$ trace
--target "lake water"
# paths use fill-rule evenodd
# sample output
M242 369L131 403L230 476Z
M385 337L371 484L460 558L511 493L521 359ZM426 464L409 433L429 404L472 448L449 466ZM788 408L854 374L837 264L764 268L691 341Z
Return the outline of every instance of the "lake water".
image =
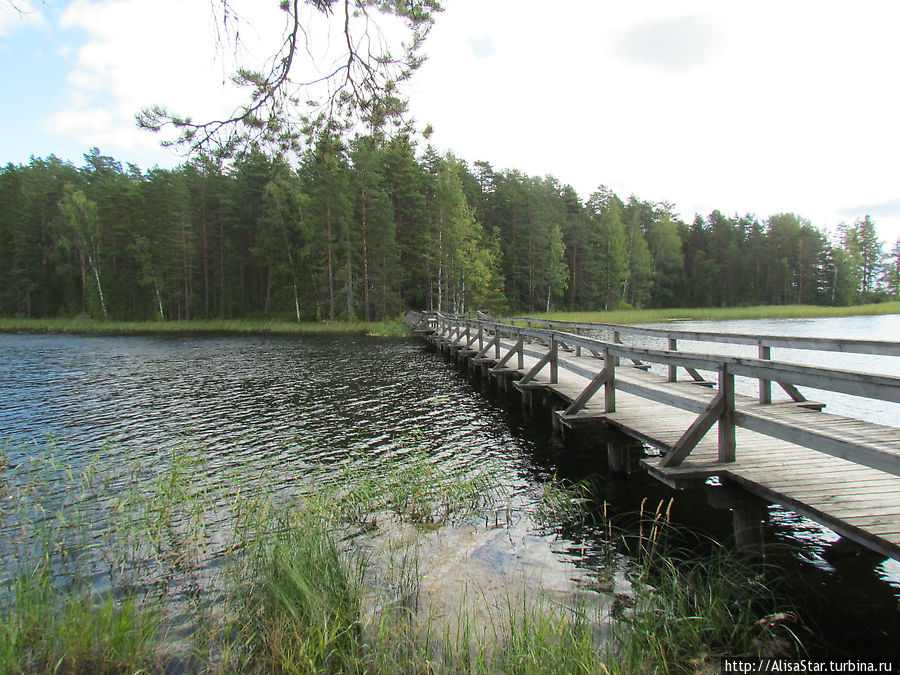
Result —
M626 479L606 475L605 443L625 441L618 436L581 434L562 442L552 437L547 415L523 416L518 399L471 380L419 341L346 336L274 337L100 337L0 335L0 434L8 478L44 452L61 454L69 467L85 466L95 457L108 463L140 462L148 466L165 464L175 442L202 450L205 474L217 479L246 466L265 468L271 481L291 481L303 467L340 466L359 457L389 458L413 448L448 468L488 472L504 487L508 513L531 513L548 484L558 477L580 482L593 476L612 514L637 513L643 506L674 498L673 521L724 542L731 536L730 513L710 510L702 494L674 493L638 470ZM824 636L831 654L894 655L894 636L900 634L900 575L897 564L853 547L835 553L830 544L837 538L822 527L774 506L769 509L769 539L779 544L770 556L783 575L794 581L798 597ZM519 525L503 537L490 536L474 541L467 530L444 538L442 546L469 548L467 563L497 572L512 566L533 572L549 587L591 575L605 545L604 532L562 521L556 523L512 517ZM689 323L684 328L893 339L900 333L900 316L776 322ZM898 424L892 413L871 412L881 422ZM878 366L899 375L894 364Z

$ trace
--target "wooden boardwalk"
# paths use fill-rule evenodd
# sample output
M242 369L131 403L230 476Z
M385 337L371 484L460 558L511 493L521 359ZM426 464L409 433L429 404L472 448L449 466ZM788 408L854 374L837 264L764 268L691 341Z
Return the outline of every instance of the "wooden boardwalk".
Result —
M900 429L824 412L822 404L808 401L797 387L803 386L900 403L900 377L806 366L770 360L772 347L900 356L899 343L703 333L592 324L553 324L543 328L519 324L536 320L517 320L513 323L453 318L435 314L419 316L417 331L440 349L497 381L500 388L518 388L527 406L538 390L554 396L565 408L553 412L554 427L565 429L597 423L613 427L659 450L662 455L644 458L641 462L654 477L677 489L704 484L711 476L804 515L884 555L900 559ZM677 351L678 341L757 344L758 360ZM622 344L622 335L629 333L665 339L669 349L659 350ZM734 376L758 380L758 397L734 391ZM614 339L605 342L576 332L608 330ZM785 400L773 400L773 385L787 395ZM650 371L650 363L661 365L666 374ZM715 381L706 380L701 373L715 373ZM685 372L689 378L678 380L678 373Z

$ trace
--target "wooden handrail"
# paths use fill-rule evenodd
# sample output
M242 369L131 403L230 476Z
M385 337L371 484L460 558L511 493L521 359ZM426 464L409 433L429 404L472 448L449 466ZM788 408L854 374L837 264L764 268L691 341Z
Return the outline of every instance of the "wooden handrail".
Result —
M672 366L711 371L717 371L724 365L735 375L748 377L764 381L805 386L868 398L900 403L900 377L803 365L771 360L700 354L688 352L647 348L620 344L560 331L523 327L492 321L465 319L444 316L447 325L453 325L459 335L464 327L477 326L490 332L543 339L569 346L578 346L596 353L606 352L614 356Z

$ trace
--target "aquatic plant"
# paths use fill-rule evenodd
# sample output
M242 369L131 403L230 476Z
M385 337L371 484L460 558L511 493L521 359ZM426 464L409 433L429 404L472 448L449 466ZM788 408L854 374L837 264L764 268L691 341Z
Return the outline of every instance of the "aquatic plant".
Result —
M583 672L684 671L712 663L728 649L729 656L796 651L790 611L768 584L765 571L720 549L703 565L669 545L668 504L645 509L637 535L623 530L598 507L596 489L552 480L533 509L540 518L600 518L607 542L605 565L622 572L630 590L626 594L580 593L572 603L531 590L509 587L502 604L475 587L448 616L440 616L421 585L430 572L422 556L437 528L499 521L495 513L509 508L508 496L491 477L471 467L442 463L422 450L391 451L380 457L349 457L341 466L263 467L222 472L208 466L203 449L177 446L159 455L154 465L108 461L125 453L109 447L86 464L66 465L59 448L36 446L5 466L6 496L0 507L0 672L164 672ZM282 480L274 482L268 472L277 469Z

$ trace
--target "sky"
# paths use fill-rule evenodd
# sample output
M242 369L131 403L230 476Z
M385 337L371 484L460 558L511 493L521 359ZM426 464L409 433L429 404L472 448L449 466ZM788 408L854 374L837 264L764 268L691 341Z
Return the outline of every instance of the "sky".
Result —
M551 175L575 188L584 200L602 184L622 197L669 203L687 221L716 209L727 215L753 214L762 220L777 213L794 212L829 232L869 214L888 249L900 236L900 39L900 4L894 0L829 1L613 0L447 0L425 45L427 60L406 89L415 118L434 127L430 143L467 161L488 161L496 170L515 169L531 175ZM22 163L52 154L80 165L91 147L142 168L175 166L184 159L134 124L134 114L144 107L158 103L199 118L231 111L241 99L227 81L236 66L231 43L219 43L208 0L0 0L0 162ZM277 42L284 22L275 0L235 0L241 21L240 61L256 62Z

